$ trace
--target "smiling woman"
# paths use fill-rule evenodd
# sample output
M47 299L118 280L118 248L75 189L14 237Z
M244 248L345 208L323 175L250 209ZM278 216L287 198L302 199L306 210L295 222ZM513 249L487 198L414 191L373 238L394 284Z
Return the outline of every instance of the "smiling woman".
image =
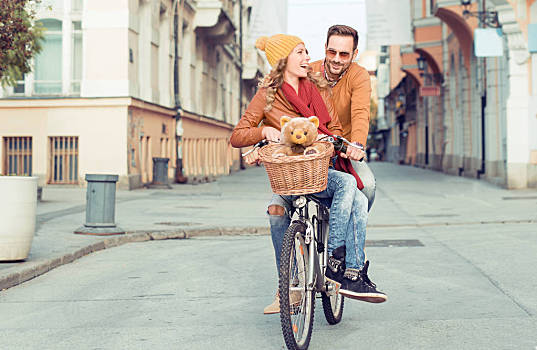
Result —
M298 82L300 78L307 78L316 84L318 88L323 89L327 87L326 81L316 74L312 74L309 68L309 56L308 51L300 38L288 35L279 34L270 38L264 37L259 38L256 42L256 47L265 52L268 61L274 68L263 80L258 86L262 88L266 88L266 104L264 108L265 112L271 111L277 90L282 86L284 81L288 82L298 94ZM279 131L268 130L265 132L270 134L269 140L277 140L279 137ZM287 57L276 59L285 52L288 52Z
M310 58L306 49L303 43L299 43L293 50L289 55L287 59L287 68L285 72L284 71L284 76L287 75L286 81L293 81L298 83L298 78L303 78L307 77L309 66L309 62ZM293 86L297 92L298 94L298 86Z

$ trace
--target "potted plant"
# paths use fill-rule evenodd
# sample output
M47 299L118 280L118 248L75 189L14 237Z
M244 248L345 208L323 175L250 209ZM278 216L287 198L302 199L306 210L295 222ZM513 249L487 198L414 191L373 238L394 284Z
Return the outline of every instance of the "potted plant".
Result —
M0 176L0 261L6 261L23 260L27 258L30 250L34 235L36 222L37 192L37 187L38 177L30 176Z

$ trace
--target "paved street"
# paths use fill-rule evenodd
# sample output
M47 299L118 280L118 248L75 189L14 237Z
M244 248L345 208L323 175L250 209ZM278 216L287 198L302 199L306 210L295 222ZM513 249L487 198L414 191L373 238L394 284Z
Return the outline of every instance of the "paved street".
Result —
M263 211L268 190L262 168L254 168L206 185L165 191L118 193L118 222L132 230L151 219L146 229L156 229L153 223L165 220L197 223L204 225L237 226L237 235L131 243L91 254L20 285L0 292L0 333L3 349L284 349L278 316L262 316L262 308L272 301L276 286L276 274L270 238L267 234L245 234L241 227L266 225ZM483 182L410 167L373 162L379 188L370 221L368 257L372 262L369 275L389 297L388 303L376 305L347 300L342 324L328 326L319 301L310 349L535 349L537 345L537 190L507 191ZM69 226L81 221L81 213L71 213L43 222L40 231L44 237L55 229L67 234ZM157 210L173 204L180 208L163 214ZM261 195L253 195L261 184ZM54 213L64 208L58 203ZM181 191L183 195L171 196Z

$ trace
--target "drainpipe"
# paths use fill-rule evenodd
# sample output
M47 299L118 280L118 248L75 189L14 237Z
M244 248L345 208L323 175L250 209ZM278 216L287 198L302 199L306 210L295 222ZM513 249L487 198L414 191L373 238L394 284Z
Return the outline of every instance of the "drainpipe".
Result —
M239 119L242 115L242 106L243 84L242 76L243 72L243 7L242 0L239 0L239 105ZM240 169L245 169L244 161L242 156L240 158ZM240 149L242 155L242 149L241 150Z
M485 135L486 137L485 130L485 120L486 98L487 100L486 93L486 89L485 92L481 98L481 145L482 151L481 158L481 167L477 172L477 177L479 180L483 174L484 176L486 169L486 162L485 160L486 152L485 145L486 147Z
M177 156L176 160L175 181L177 183L186 183L187 179L183 174L183 164L181 144L183 134L182 123L182 111L179 90L179 60L178 56L179 32L179 25L181 25L181 34L182 32L182 16L183 8L182 6L183 0L175 0L172 6L172 10L174 14L174 101L176 113L175 119L176 119L175 137L176 141L176 150ZM180 11L177 7L181 7Z
M487 100L487 95L486 62L486 58L477 58L480 65L480 69L478 70L482 76L477 78L480 78L482 86L481 95L481 160L481 168L477 172L477 178L481 180L481 176L485 174L486 168L486 142L485 135L486 137L485 124L485 112ZM478 2L479 7L479 11L485 11L485 0L482 3ZM480 20L479 27L484 27Z

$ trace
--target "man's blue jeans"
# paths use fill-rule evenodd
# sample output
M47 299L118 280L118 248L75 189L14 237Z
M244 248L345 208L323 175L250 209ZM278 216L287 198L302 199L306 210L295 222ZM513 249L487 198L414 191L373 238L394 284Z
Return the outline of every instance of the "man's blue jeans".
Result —
M352 175L329 168L328 174L327 189L314 195L319 198L326 200L330 205L328 250L329 256L334 249L346 245L346 267L360 269L365 264L365 255L364 251L367 221L368 217L368 201L365 195L357 188L356 181ZM283 216L269 214L272 240L275 252L277 268L279 273L281 249L284 235L290 223L290 215L292 211L292 200L296 196L286 196L274 195L269 206L275 205L283 207L286 211Z

